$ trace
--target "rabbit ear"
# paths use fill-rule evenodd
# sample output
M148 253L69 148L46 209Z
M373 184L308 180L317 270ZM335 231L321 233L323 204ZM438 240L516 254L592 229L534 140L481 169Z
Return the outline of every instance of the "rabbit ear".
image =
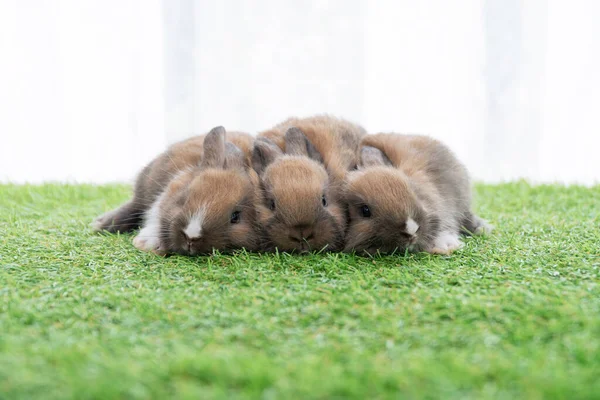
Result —
M203 157L200 165L203 167L222 168L225 163L225 138L226 132L224 126L217 126L208 133L204 139L203 146Z
M380 166L384 165L391 166L393 165L387 156L380 150L374 147L370 146L365 146L361 148L360 161L360 165L364 167L375 166Z
M291 127L286 131L285 136L286 154L295 155L306 156L318 162L323 162L323 158L306 136L299 128Z
M230 169L236 169L245 170L246 163L245 156L242 150L232 143L226 141L225 146L225 160L224 164L225 168Z
M252 160L252 164L255 171L260 175L268 165L274 161L275 159L283 154L282 150L276 144L269 140L265 138L260 138L255 141L253 151Z

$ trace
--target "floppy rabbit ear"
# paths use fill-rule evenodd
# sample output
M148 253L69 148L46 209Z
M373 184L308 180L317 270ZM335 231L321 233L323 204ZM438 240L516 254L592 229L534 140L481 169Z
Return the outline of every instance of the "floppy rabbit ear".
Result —
M360 165L364 167L375 166L383 166L381 165L391 166L393 165L387 156L380 150L374 147L370 146L365 146L361 148L360 161Z
M276 144L269 140L265 138L258 138L254 143L252 158L252 165L255 171L260 175L268 165L274 161L279 156L283 155L283 151Z
M218 126L214 128L205 136L203 144L203 157L200 166L202 167L223 168L225 161L225 138L226 132L224 126Z
M246 162L245 155L242 150L232 143L226 141L225 146L225 161L224 166L228 169L236 169L245 170Z
M286 154L295 155L306 156L318 162L323 162L323 158L306 136L299 128L291 127L286 131L285 136Z

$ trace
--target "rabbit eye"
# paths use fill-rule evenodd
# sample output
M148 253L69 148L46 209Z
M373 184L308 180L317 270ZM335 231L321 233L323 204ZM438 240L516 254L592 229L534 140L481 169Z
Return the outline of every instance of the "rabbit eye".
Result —
M322 197L322 204L325 208L328 204L327 200L324 194Z
M274 211L276 207L275 204L275 202L272 198L269 202L269 209L272 211Z
M233 224L238 223L240 220L240 212L238 211L236 211L231 214L230 222Z
M365 218L370 218L371 216L371 212L369 206L365 205L361 205L359 209L360 214Z

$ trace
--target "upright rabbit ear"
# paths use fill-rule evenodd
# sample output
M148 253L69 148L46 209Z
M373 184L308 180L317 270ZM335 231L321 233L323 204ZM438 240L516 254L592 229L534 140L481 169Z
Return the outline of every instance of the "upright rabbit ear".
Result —
M380 150L374 147L370 146L365 146L361 148L360 161L360 165L364 167L375 166L380 166L384 165L391 166L393 165L387 156Z
M252 164L255 171L260 175L266 168L270 164L279 156L283 155L283 151L274 143L270 140L265 138L258 138L254 143L253 153L252 158Z
M236 169L245 170L246 162L245 155L242 150L232 143L226 141L225 146L225 168L230 169Z
M295 127L291 127L286 131L285 136L286 154L295 155L306 156L314 160L322 163L323 159L321 155L300 129Z
M226 132L224 126L218 126L214 128L205 136L203 144L203 155L201 163L201 167L222 168L225 162L225 138Z

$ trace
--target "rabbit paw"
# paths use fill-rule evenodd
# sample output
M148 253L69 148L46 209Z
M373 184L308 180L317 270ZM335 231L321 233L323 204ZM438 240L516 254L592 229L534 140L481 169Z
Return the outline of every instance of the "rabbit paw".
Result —
M112 225L115 214L115 210L111 210L97 217L90 225L90 226L94 232L99 232L107 229Z
M161 246L160 240L157 236L143 230L133 239L133 245L138 249L145 252L151 252L158 255L165 255L166 251Z
M481 224L475 229L474 235L478 236L491 234L490 233L494 230L494 226L490 224L483 220L481 220Z
M462 247L463 245L458 235L458 234L450 232L445 231L440 233L436 238L431 248L427 250L429 252L433 254L438 254L449 255L454 251Z

